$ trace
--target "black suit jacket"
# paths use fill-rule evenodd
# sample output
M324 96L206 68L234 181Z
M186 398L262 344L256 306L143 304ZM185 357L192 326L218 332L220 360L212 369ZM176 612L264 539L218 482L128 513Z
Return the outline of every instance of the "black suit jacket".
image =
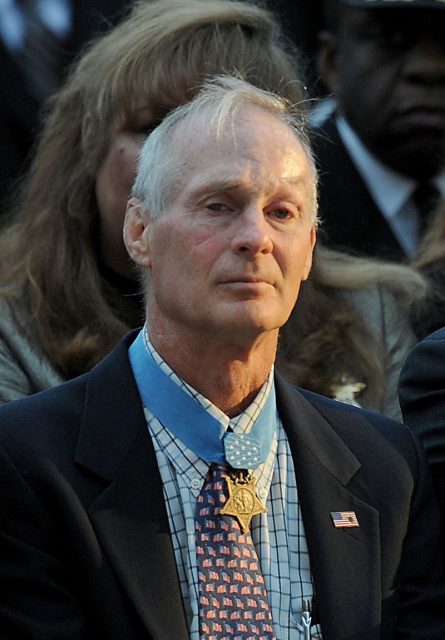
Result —
M365 255L397 260L405 258L405 253L380 210L373 199L340 138L333 114L321 127L313 130L311 136L319 172L319 212L322 223L320 228L321 240L328 246L359 255Z
M98 640L189 640L156 458L128 358L128 343L134 338L132 334L89 374L42 393L0 407L0 502L0 583L5 586L0 597L0 624L2 640ZM277 402L293 453L300 498L324 640L445 639L444 595L437 541L437 513L421 453L408 430L393 421L293 388L277 377ZM350 529L333 528L330 511L355 511L361 527Z
M432 471L435 486L438 496L443 518L444 532L443 538L445 543L445 327L436 331L416 345L408 357L402 370L399 387L400 402L404 420L420 438L426 450Z

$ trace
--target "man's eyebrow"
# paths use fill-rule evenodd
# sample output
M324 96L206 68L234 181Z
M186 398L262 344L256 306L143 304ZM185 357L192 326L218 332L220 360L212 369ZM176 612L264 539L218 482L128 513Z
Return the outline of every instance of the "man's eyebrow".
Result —
M233 180L216 180L209 183L204 184L200 187L198 187L198 191L205 193L223 192L235 190L241 186L241 182Z
M208 193L222 193L235 190L239 188L243 188L242 182L238 180L216 180L212 182L204 184L197 188L197 191L205 194ZM300 186L304 180L303 176L297 175L299 176L287 176L280 178L279 183L291 186Z
M292 186L299 186L303 181L304 183L304 176L300 175L296 175L298 176L286 176L280 179L280 182L288 184Z

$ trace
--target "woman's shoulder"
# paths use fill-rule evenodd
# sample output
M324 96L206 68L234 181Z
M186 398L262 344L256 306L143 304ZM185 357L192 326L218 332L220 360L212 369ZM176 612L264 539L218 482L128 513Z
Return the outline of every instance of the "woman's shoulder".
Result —
M341 296L347 305L351 307L365 320L368 325L373 324L380 319L387 308L393 309L398 306L394 295L389 289L378 284L368 284L365 286L358 288L345 289L341 291Z
M30 323L27 313L19 295L0 295L0 335L5 336L5 335L17 333L17 329L26 330L26 328Z
M0 296L0 404L16 399L59 384L64 380L49 360L31 330L32 322L20 300Z
M410 315L404 304L401 304L396 294L392 289L381 284L374 284L358 289L347 290L342 293L346 303L350 305L363 319L367 326L371 328L374 333L378 335L383 334L387 336L393 333L399 334L402 328L406 333L410 346L415 343L414 333L410 321Z

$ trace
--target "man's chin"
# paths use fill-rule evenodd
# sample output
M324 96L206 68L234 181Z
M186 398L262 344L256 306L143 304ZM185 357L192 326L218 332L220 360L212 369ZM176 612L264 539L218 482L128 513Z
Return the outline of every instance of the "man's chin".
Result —
M445 132L425 129L415 131L412 135L406 136L396 136L392 141L388 141L383 148L386 149L382 160L391 167L398 172L412 177L416 179L429 178L433 176L445 167Z
M224 321L220 323L220 331L236 339L237 337L243 340L255 340L259 337L273 332L277 333L282 323L278 319L268 315L261 315L253 313L241 312L231 317L227 317Z

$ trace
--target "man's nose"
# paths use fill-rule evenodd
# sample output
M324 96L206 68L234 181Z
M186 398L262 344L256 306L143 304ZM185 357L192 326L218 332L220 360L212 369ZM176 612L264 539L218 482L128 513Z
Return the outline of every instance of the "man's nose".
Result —
M441 40L427 30L421 32L416 42L407 55L406 65L404 70L407 77L414 81L426 84L441 82L445 82L445 34L443 34Z
M251 207L238 218L237 223L234 230L233 245L235 251L241 253L249 253L253 255L270 253L273 248L273 242L271 236L271 228L263 211L258 207Z

